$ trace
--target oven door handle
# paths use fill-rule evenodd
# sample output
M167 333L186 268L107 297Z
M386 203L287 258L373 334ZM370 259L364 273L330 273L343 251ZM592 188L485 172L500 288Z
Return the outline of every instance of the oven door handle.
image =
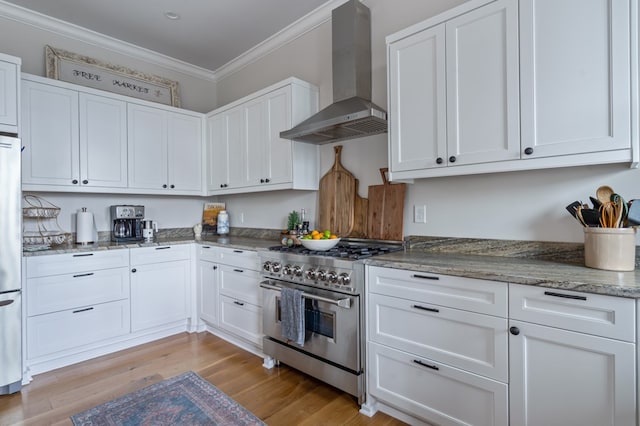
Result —
M308 299L315 300L325 302L344 308L349 309L351 306L351 302L350 298L341 299L337 300L303 292L301 296ZM277 291L281 291L280 287L269 284L265 281L260 283L260 287L265 289Z

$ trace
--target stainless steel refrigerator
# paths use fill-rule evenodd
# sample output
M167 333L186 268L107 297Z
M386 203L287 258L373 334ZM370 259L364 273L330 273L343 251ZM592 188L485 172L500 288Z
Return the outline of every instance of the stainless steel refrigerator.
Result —
M21 389L22 379L22 309L21 286L22 230L21 195L21 147L20 140L14 135L0 134L0 394L15 393Z

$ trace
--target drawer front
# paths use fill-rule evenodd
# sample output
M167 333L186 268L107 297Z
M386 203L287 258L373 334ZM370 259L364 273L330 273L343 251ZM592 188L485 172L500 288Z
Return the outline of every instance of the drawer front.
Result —
M369 371L368 375L369 391L371 395L412 415L429 422L443 426L447 425L508 426L508 392L507 385L454 368L370 342L368 347Z
M133 267L137 265L159 263L182 260L186 260L190 259L190 246L185 244L186 245L170 245L138 248L130 249L131 255L131 266Z
M368 288L370 292L454 308L503 317L507 317L508 292L506 283L452 276L370 266L368 270Z
M247 302L257 306L262 306L261 292L259 286L260 278L260 274L255 271L247 269L243 269L226 265L219 265L219 289L220 293L232 298Z
M53 276L32 278L27 279L27 315L31 316L71 309L80 306L85 306L129 298L129 267L115 268L83 273L57 275Z
M219 326L220 328L251 342L260 347L262 346L262 308L236 299L221 295L220 300Z
M128 300L123 300L102 304L92 305L77 309L36 316L27 318L27 358L32 359L57 352L78 348L84 350L83 346L130 333L130 309Z
M219 248L220 258L220 262L229 265L245 269L250 269L256 271L260 271L259 260L257 252L248 250L235 249L223 248Z
M448 308L379 295L371 294L369 298L369 339L398 349L498 380L506 383L508 379L508 333L507 319Z
M221 258L219 248L215 246L199 244L197 246L197 255L199 260L203 260L218 263Z
M115 249L113 250L104 250L91 252L69 253L52 255L32 256L25 257L26 261L26 270L27 278L37 277L61 274L68 274L112 268L125 267L129 266L129 249Z
M634 300L624 298L531 286L509 284L509 294L510 318L599 336L635 342L636 338L635 320L636 316Z

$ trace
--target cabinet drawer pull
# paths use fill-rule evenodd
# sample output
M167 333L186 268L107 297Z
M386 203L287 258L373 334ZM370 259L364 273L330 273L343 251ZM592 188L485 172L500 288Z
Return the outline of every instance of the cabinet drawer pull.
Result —
M241 306L244 306L244 303L238 301L234 301L234 304Z
M209 249L212 247L210 246L201 246L201 248L205 249Z
M75 254L71 257L84 257L93 256L93 253L85 253L81 254Z
M424 306L416 305L412 305L412 307L417 309L432 312L439 313L439 309L426 307Z
M429 276L417 274L413 274L412 277L415 278L425 279L432 280L439 280L439 277L435 276Z
M544 294L545 295L556 297L585 301L587 300L587 296L582 296L566 294L553 292L549 291L545 291Z
M421 366L434 370L438 371L439 369L439 367L437 366L428 364L420 360L413 360L413 362Z
M94 309L93 307L89 307L87 308L75 310L73 312L74 314L77 313L89 311Z
M233 250L234 253L242 253L245 251L241 250Z
M169 249L172 247L168 246L164 246L162 247L156 247L155 250L160 250Z
M241 269L233 269L234 272L242 273L245 272Z
M94 273L86 273L82 274L78 274L72 276L75 278L80 277L85 277L94 275Z

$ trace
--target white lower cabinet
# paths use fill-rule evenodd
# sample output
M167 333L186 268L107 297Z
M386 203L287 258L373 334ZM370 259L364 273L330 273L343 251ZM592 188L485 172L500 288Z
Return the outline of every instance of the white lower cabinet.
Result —
M424 420L439 425L508 425L508 389L506 384L440 363L369 341L369 393L381 401L394 406L398 409Z
M635 300L510 284L510 417L511 425L535 426L636 425L636 359Z
M248 341L257 346L262 347L262 307L241 300L237 298L231 298L222 294L220 296L220 314L219 327Z
M25 364L33 374L77 361L73 357L80 353L92 350L108 341L130 334L130 318L128 250L114 250L37 256L25 258L26 269L25 282L26 325L25 330L26 352Z
M367 321L368 333L367 374L368 406L394 414L388 407L410 416L411 421L419 421L441 425L508 425L508 370L507 285L502 283L369 266L367 270Z
M131 305L132 309L131 324L132 333L157 326L169 325L187 320L189 316L188 304L190 291L190 256L188 244L178 246L163 246L131 249Z

